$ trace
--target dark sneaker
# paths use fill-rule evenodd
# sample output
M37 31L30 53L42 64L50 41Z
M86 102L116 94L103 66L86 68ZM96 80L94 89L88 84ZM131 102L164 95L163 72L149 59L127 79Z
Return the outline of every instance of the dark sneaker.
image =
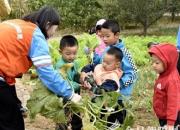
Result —
M28 114L28 109L24 107L21 107L20 110L24 118L26 118Z
M61 124L56 124L56 126L55 130L68 130L68 126L66 124L60 123Z

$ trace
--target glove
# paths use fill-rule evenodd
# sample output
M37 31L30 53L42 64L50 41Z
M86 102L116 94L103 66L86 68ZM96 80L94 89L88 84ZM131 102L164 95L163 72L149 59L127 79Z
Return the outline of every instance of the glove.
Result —
M82 97L79 95L74 93L71 99L72 102L76 103L80 102L80 101Z

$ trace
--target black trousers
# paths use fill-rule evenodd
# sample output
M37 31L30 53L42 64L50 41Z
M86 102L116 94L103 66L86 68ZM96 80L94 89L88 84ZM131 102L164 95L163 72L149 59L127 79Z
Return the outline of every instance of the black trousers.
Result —
M180 130L180 110L178 113L177 119L174 126L175 130ZM165 119L159 119L159 123L162 128L164 126L167 125L167 120ZM178 124L179 126L177 129Z
M0 130L25 130L23 117L21 113L19 108L21 104L20 100L18 98L16 93L15 86L10 86L6 83L2 81L0 81Z
M72 129L73 130L81 130L82 126L82 119L78 116L74 114L73 114L71 123Z
M123 123L126 117L127 112L126 111L124 108L124 104L123 104L122 100L118 100L118 104L123 108L123 110L116 113L110 115L107 120L109 122L115 123L116 120L118 120L120 124L124 124ZM107 126L109 127L113 124L108 123ZM118 107L116 107L115 110L116 112L118 109Z
M71 126L72 130L81 130L83 126L82 121L82 120L78 115L80 115L80 112L77 116L76 114L72 114L71 121L67 123L70 123L72 127ZM59 123L61 124L56 124L56 126L55 130L67 130L68 128L67 129L68 125L67 127L68 124ZM65 111L65 115L68 116L69 110L70 109L66 108L63 110ZM65 104L66 102L64 99L63 103ZM78 94L80 94L80 91L78 91Z

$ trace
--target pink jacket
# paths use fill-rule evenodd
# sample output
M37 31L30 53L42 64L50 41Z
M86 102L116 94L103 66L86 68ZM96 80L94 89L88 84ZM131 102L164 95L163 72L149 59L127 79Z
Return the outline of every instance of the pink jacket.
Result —
M98 36L97 37L99 40L99 44L95 49L95 53L101 56L104 51L106 47L106 46L102 39Z

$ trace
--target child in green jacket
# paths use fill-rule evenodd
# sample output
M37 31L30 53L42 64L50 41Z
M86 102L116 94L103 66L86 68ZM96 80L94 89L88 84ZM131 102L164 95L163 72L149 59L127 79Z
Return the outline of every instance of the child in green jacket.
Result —
M72 87L75 93L81 94L80 93L80 86L79 82L80 76L78 72L78 66L77 62L75 62L76 57L78 49L78 42L76 38L74 36L70 35L65 35L67 36L63 36L60 42L59 49L60 55L61 53L61 57L58 61L55 66L56 70L57 68L63 76L62 71L60 71L64 66L69 65L69 62L72 65L70 69L69 68L66 74L66 78ZM79 116L73 114L70 122L72 129L73 130L80 130L82 127L82 122ZM57 126L56 130L66 130L68 126L65 124L57 124ZM66 110L65 108L65 112L66 114Z
M74 36L70 35L67 35L63 37L62 38L60 42L59 51L61 55L61 57L56 64L55 67L57 70L61 69L63 66L69 63L72 63L73 66L68 70L67 75L67 81L68 79L75 92L76 93L80 93L79 75L78 70L78 64L75 60L77 54L78 48L78 42L76 38Z

